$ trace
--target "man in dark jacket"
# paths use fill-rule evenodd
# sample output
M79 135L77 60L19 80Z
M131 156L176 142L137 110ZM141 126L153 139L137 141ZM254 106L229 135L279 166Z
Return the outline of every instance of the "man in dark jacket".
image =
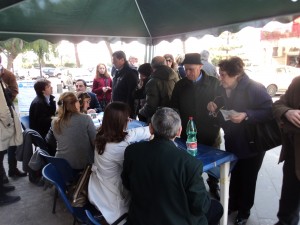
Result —
M164 57L160 56L157 56L152 59L151 65L153 72L145 88L146 96L146 102L143 107L139 110L139 114L146 118L149 123L152 116L155 112L158 107L168 107L170 103L171 97L174 87L176 83L179 79L178 74L171 68L166 65L166 61Z
M86 81L82 79L79 79L75 81L76 92L86 92L91 98L90 104L88 108L87 113L99 113L103 111L97 98L96 94L92 92L87 91L87 85Z
M134 107L134 92L137 86L138 82L138 72L130 67L127 60L126 61L126 56L124 52L122 51L117 51L113 53L112 57L113 65L114 65L116 69L113 75L112 94L112 101L120 101L126 103L130 106L131 112L130 116L131 118L135 118L136 117Z
M196 124L197 130L197 143L204 144L210 146L219 147L220 143L220 135L219 137L220 127L216 119L209 116L209 112L207 110L207 104L215 99L219 85L219 81L215 77L209 76L202 70L201 56L197 53L190 53L185 55L183 63L186 73L186 77L177 82L172 93L171 103L171 107L177 109L180 115L182 121L183 131L181 137L185 139L187 138L186 133L186 126L188 122L188 118L192 116ZM212 176L209 176L208 182L211 192L215 198L220 199L219 192L218 180Z
M150 132L154 135L154 139L148 142L141 142L133 144L127 147L125 151L123 169L121 176L124 185L131 193L132 198L129 209L129 214L127 222L129 225L142 224L166 224L195 225L218 224L223 212L221 204L215 200L211 200L207 192L202 178L203 166L202 162L191 156L186 152L177 148L174 142L175 137L180 136L182 130L180 116L172 109L164 107L157 110L151 119Z
M56 103L54 100L55 97L52 95L53 91L52 88L51 83L49 80L43 79L38 79L34 85L34 89L35 89L37 95L31 103L29 111L29 123L30 129L32 129L36 131L44 138L45 138L50 128L51 124L52 118L55 114L56 110Z

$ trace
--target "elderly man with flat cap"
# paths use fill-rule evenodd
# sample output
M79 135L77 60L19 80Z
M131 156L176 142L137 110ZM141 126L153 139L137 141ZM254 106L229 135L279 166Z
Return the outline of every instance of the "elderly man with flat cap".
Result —
M217 78L207 75L202 68L203 64L201 61L201 55L198 53L187 53L183 62L186 74L186 77L177 82L174 88L171 99L171 107L177 109L180 115L182 122L183 131L185 131L190 116L192 116L196 124L197 130L197 139L198 143L215 147L219 147L221 141L220 136L220 127L214 117L209 116L209 113L206 108L208 103L216 98L220 84ZM220 196L219 191L218 179L210 175L207 180L212 196L219 200ZM182 132L181 137L186 140L187 137L186 132Z

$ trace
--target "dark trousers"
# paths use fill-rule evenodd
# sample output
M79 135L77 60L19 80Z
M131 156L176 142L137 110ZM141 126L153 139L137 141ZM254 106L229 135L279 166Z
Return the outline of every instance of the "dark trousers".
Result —
M15 146L10 146L8 149L7 154L8 152L8 161L9 169L11 172L15 172L14 171L17 167L16 152L17 147Z
M3 193L2 194L3 180L3 176L5 172L6 171L2 171L2 167L4 170L3 163L5 152L6 151L0 151L0 170L1 168L0 175L0 197Z
M223 214L223 207L220 202L214 199L211 200L211 205L208 212L206 213L206 217L209 225L218 225Z
M232 171L231 174L229 193L229 209L234 210L238 210L239 215L245 218L248 218L250 214L250 210L254 203L256 184L258 173L261 167L265 153L264 152L252 157L244 159L239 159Z
M300 180L297 179L295 171L295 158L293 157L288 157L287 159L286 157L283 167L283 180L281 193L281 197L279 203L279 210L277 215L279 220L278 224L287 225L298 225L299 220L300 206Z

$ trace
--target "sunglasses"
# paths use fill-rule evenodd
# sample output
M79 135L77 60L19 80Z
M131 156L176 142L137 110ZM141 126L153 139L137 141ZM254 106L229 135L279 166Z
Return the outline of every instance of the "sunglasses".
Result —
M172 62L172 60L171 59L167 59L166 62Z

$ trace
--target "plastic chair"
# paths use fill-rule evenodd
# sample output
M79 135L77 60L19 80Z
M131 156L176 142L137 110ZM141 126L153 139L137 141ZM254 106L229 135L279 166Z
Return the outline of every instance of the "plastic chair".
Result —
M98 215L93 215L92 212L87 209L86 208L85 212L91 224L92 223L94 225L102 225L102 223L98 220L103 220L104 218L99 211L100 214ZM128 214L129 213L126 213L124 214L117 219L116 221L109 225L116 225L118 224L126 218L127 218Z
M46 163L50 163L57 169L61 176L65 184L71 184L76 178L78 174L73 170L67 160L63 159L64 158L59 158L48 155L46 155L43 151L39 151L39 154L43 157L46 162ZM55 189L55 191L53 203L52 213L55 214L56 206L56 202L58 195L58 189Z
M97 220L92 214L89 210L85 210L85 212L91 224L92 223L94 225L103 225L98 221Z
M67 186L58 170L57 170L55 166L50 163L44 167L42 173L45 179L52 183L56 188L57 189L60 196L66 206L68 210L73 216L74 220L73 221L73 225L77 224L76 223L76 222L83 223L88 223L89 221L85 213L85 208L83 207L72 207L66 195L67 187Z
M20 119L22 128L24 129L22 130L25 130L29 128L30 128L29 123L29 116L22 116Z

